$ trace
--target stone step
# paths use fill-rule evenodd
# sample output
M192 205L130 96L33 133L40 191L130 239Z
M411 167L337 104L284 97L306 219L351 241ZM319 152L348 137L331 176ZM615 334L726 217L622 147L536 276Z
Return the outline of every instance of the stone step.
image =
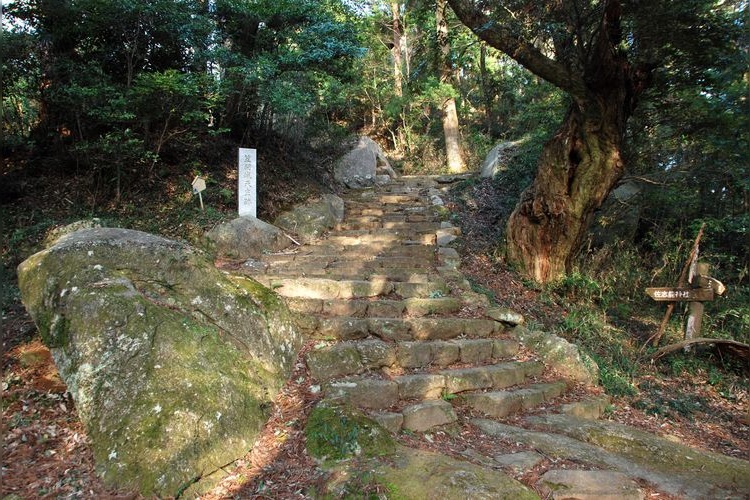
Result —
M532 361L503 363L478 367L402 376L391 378L379 378L368 376L349 377L325 382L323 386L324 398L343 401L358 407L373 410L382 410L397 406L400 401L421 400L434 401L460 392L502 388L524 384L531 375L540 373L544 368L540 363ZM522 409L532 408L561 395L565 390L565 382L556 382L547 384L532 384L515 390L474 393L461 397L479 411L500 413L502 409L508 411L504 416ZM502 395L510 394L504 400L499 396L488 397L485 395Z
M319 381L325 381L344 376L358 375L370 371L383 369L398 370L434 367L447 367L456 363L491 363L509 359L519 351L519 344L515 340L505 339L459 339L450 341L394 342L386 342L375 339L356 341L349 341L320 346L307 354L306 361L312 376ZM494 387L498 387L500 375L496 373L507 368L482 368L483 373L488 373ZM536 374L537 365L526 365L521 379L528 374ZM444 388L448 382L444 379L448 373L440 373ZM493 375L497 380L492 379Z
M439 222L439 217L431 212L422 211L424 212L411 211L410 213L387 213L382 216L383 222L396 222L419 223L432 223Z
M360 260L359 262L348 260L339 260L329 263L329 269L335 270L344 268L348 269L353 267L360 270L364 273L373 270L394 269L407 269L423 271L434 269L436 263L435 258L427 259L416 257L398 257L392 256L390 257L377 257L367 260Z
M578 401L562 405L559 409L560 413L580 418L594 420L599 419L611 402L611 397L605 394L590 396Z
M302 315L298 320L297 325L305 334L331 340L353 340L362 339L372 336L386 341L449 340L460 337L475 338L489 338L501 334L505 328L503 324L494 320L462 318L367 318L345 317L322 318L312 315Z
M323 393L326 398L346 401L351 404L365 409L386 409L396 406L399 401L420 400L433 400L462 392L511 387L525 383L528 377L541 373L544 366L537 362L508 362L462 369L444 370L435 373L407 375L390 378L378 378L366 376L349 377L328 381L323 384ZM499 403L495 406L480 403L489 398L477 399L488 394L512 394L504 404L515 411L536 406L563 393L566 385L561 382L546 384L534 384L512 391L500 391L465 395L465 400L481 411L485 411L485 406L490 412L504 403Z
M326 299L328 300L289 297L286 302L291 311L302 314L314 314L328 317L335 316L342 316L358 318L371 317L392 317L397 318L405 315L411 317L420 317L443 314L449 314L457 312L462 308L463 303L460 299L453 297L431 298L412 298L401 300Z
M406 407L401 412L402 417L401 429L408 430L414 432L424 432L436 427L456 422L458 418L452 406L449 402L440 399L432 401L426 401Z
M382 268L372 267L363 270L359 267L334 266L333 268L310 266L299 264L290 264L286 266L281 265L272 267L264 266L257 270L244 270L244 273L250 275L255 279L265 281L289 278L290 276L311 277L317 277L335 280L350 280L354 279L373 280L389 280L395 282L428 283L434 281L441 282L441 277L436 273L428 273L433 269L397 268Z
M336 261L345 260L349 261L368 260L385 257L435 259L437 248L432 243L412 240L408 240L397 244L389 243L331 247L325 246L311 247L297 253L267 254L260 257L259 261L265 263L313 262L322 265ZM433 234L430 239L425 241L433 241L437 238Z
M527 387L514 390L470 393L461 396L464 401L473 408L491 417L500 418L539 406L563 394L567 389L565 382L560 381L556 382L533 384Z
M429 206L388 206L382 205L378 208L371 208L359 207L348 210L345 220L361 217L374 217L381 221L410 222L414 223L427 222L437 222L440 217L433 207Z
M347 218L334 229L338 232L342 231L367 230L377 230L382 229L398 231L410 231L416 234L433 233L440 228L440 223L436 221L430 222L412 222L392 220L390 221L383 221L380 217L366 216L353 216Z
M423 235L435 232L439 230L439 223L433 222L416 222L412 223L406 222L400 222L398 223L388 223L388 227L382 227L371 229L346 229L336 230L332 235L352 237L371 237L376 238L385 236L387 238L394 236L400 236L402 237L416 235Z
M391 205L396 205L404 207L410 207L430 204L429 198L425 196L426 192L420 191L410 191L412 192L392 193L383 193L369 194L358 199L350 198L344 201L346 208L350 209L362 206L367 207L381 207Z
M426 266L406 268L390 267L364 266L360 263L347 266L337 263L332 266L316 264L296 263L292 262L285 264L273 264L255 263L251 266L246 264L243 268L235 272L249 276L256 280L266 282L275 279L286 279L292 277L321 278L336 280L348 280L357 279L362 280L378 279L402 282L425 283L441 279L433 266Z
M313 299L351 299L384 296L394 294L402 298L440 298L449 294L450 290L446 282L437 280L425 283L415 282L394 282L387 279L377 278L366 280L337 280L325 278L291 278L262 275L254 277L257 281L273 290L280 296Z
M258 273L263 272L270 274L282 268L286 275L292 270L301 274L307 272L318 274L322 271L329 270L334 272L342 270L351 273L371 274L376 270L381 273L391 269L408 270L413 273L417 270L428 270L434 268L438 260L436 255L445 260L438 251L427 256L411 255L397 255L371 256L364 253L360 255L303 255L292 257L287 255L273 256L264 256L262 261L246 262L245 271Z
M367 250L366 245L378 245L381 247L387 244L392 246L397 245L401 245L403 241L409 244L414 244L433 245L435 240L435 234L429 233L419 235L405 230L403 232L397 231L383 230L383 232L374 232L369 231L364 234L355 234L361 231L351 231L352 234L332 233L325 241L325 245L344 247L359 247Z

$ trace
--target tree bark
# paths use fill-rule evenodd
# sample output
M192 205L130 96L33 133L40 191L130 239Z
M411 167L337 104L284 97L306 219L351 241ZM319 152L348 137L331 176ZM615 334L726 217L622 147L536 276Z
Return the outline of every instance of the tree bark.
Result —
M466 167L460 142L460 132L456 101L454 97L450 97L443 102L441 108L448 169L452 173L464 172ZM436 16L437 34L437 39L440 56L439 61L440 83L450 83L452 79L450 59L450 42L448 36L448 27L445 15L447 7L447 0L437 0Z
M624 172L621 152L622 138L624 133L623 110L594 98L580 103L573 103L562 125L544 147L539 161L537 174L533 183L522 195L507 224L506 233L508 260L521 266L529 276L540 282L548 282L564 276L570 269L571 261L579 248L594 214ZM621 115L617 120L612 115Z
M393 46L391 50L393 61L394 87L394 92L397 97L403 97L402 52L402 29L400 17L400 2L391 2L392 20L392 27L393 37L392 42Z
M490 45L504 52L532 72L567 92L572 102L563 123L543 148L534 182L523 194L507 224L506 237L508 258L539 283L553 281L565 275L583 240L595 212L624 173L621 151L627 121L634 109L638 97L650 82L650 71L631 67L620 45L623 39L620 24L621 11L619 0L604 0L597 23L590 26L572 26L571 33L591 33L568 41L567 47L578 45L581 50L557 54L556 60L513 31L513 16L505 19L492 17L471 0L448 0L461 21ZM557 4L561 10L569 6L565 1ZM500 5L497 15L504 16Z
M493 96L490 91L489 80L489 74L486 63L487 49L486 43L482 42L480 46L480 62L479 66L480 72L480 81L482 94L484 102L485 110L486 133L492 137L494 119L493 106Z

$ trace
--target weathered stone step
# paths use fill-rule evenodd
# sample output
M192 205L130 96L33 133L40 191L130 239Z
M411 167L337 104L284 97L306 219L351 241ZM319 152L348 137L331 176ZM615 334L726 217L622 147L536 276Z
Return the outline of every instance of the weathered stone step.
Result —
M430 222L407 222L406 220L400 221L384 221L378 217L368 216L350 217L335 227L336 231L367 230L375 230L382 229L400 231L411 231L416 234L423 233L433 233L440 228L440 223L436 221Z
M378 193L370 194L363 199L357 200L350 199L346 200L346 207L351 208L360 205L370 206L393 205L397 205L412 206L420 204L429 204L429 199L422 195L416 190L411 192L395 193Z
M578 401L562 405L559 409L560 413L578 418L595 420L599 419L611 402L611 397L605 394L600 395L594 395L586 397Z
M350 247L379 244L380 245L401 245L403 241L409 244L417 244L430 245L434 244L435 234L425 234L421 235L409 233L405 231L403 235L397 231L391 231L387 230L383 232L368 232L364 234L350 234L334 233L325 240L326 245L335 245L343 247ZM357 233L360 231L354 231L351 233Z
M502 333L505 328L502 323L485 319L447 318L361 318L345 317L321 318L311 315L301 317L297 324L306 334L333 340L353 340L362 339L372 336L388 341L437 340L451 340L459 337L478 338L488 338Z
M265 265L255 271L249 270L241 271L252 276L257 280L261 280L260 275L265 275L264 281L287 278L291 276L312 277L318 277L335 280L349 280L354 279L371 280L388 280L396 282L427 283L435 281L442 282L441 277L436 273L429 274L430 268L421 269L409 268L381 268L373 267L364 269L360 266L335 266L331 268L302 264L289 264L270 267Z
M557 382L533 384L527 387L515 390L465 394L461 397L471 407L491 417L500 418L539 406L545 402L548 402L561 395L567 390L566 382Z
M383 204L375 205L353 205L349 204L346 209L346 218L368 216L382 219L391 218L399 218L410 217L416 215L432 215L435 213L429 205L387 205Z
M312 376L320 382L343 376L358 375L369 371L383 369L411 369L432 367L446 367L456 363L483 363L498 362L512 357L519 351L519 345L516 341L508 339L460 339L451 341L387 342L375 339L354 342L350 341L336 343L329 346L322 346L309 352L305 358ZM500 374L505 368L480 369L485 374L496 388L492 373L499 380ZM528 374L536 374L537 365L526 365L520 380ZM447 373L440 374L442 381L442 387L447 387ZM464 376L465 372L455 372L458 377ZM477 377L469 372L468 377Z
M441 397L468 391L503 388L525 383L528 377L542 373L543 365L537 362L508 362L496 364L456 370L445 370L432 374L420 374L395 377L391 379L362 376L352 377L326 382L323 389L326 398L344 400L358 407L370 409L384 409L396 406L399 401L440 399ZM549 384L532 384L526 388L487 394L511 393L520 395L513 400L518 402L517 410L536 406L548 399L559 396L565 389L565 384L561 382Z
M347 280L358 279L362 280L379 279L406 282L431 282L440 279L434 266L427 263L417 266L406 268L379 266L379 261L367 266L360 262L347 265L343 262L333 262L328 264L298 262L284 263L277 264L254 262L252 266L246 266L235 272L239 274L245 274L257 280L267 282L271 279L278 279L294 277L322 278L336 280ZM265 274L265 279L260 278ZM413 259L408 261L413 263Z
M368 238L369 237L374 238L383 237L388 241L395 236L399 236L403 239L407 239L410 237L416 237L437 231L440 228L434 228L438 223L432 222L426 223L422 222L418 223L407 223L403 222L397 224L402 227L395 228L391 227L370 229L346 229L338 230L332 235L340 236ZM420 227L426 228L429 227L429 230L421 231L416 230Z
M401 300L392 300L326 299L288 298L286 302L291 311L303 314L313 314L327 316L343 316L360 318L365 317L392 317L396 318L406 315L413 317L421 317L438 314L448 314L458 312L464 304L460 299L453 297L443 297L441 298L412 298Z
M383 272L384 269L409 269L423 272L435 268L435 258L427 259L416 257L393 257L378 257L368 260L361 260L357 263L350 260L339 260L329 263L328 268L332 270L343 269L358 269L364 273L371 271Z
M383 222L397 222L418 223L439 222L439 218L431 212L424 211L422 212L413 211L406 213L387 213L382 216Z
M410 240L397 244L390 243L332 247L312 247L302 252L291 254L267 254L260 257L260 262L270 264L287 264L291 262L308 263L314 263L318 265L326 265L332 262L344 260L348 261L371 260L384 257L395 258L420 258L426 260L434 259L437 249L433 244ZM430 239L435 240L434 234Z
M472 423L487 435L531 447L553 460L572 460L585 467L620 471L635 479L652 485L663 492L678 498L738 498L747 498L747 493L750 489L750 462L736 458L694 448L680 442L672 436L661 436L615 422L588 420L566 415L545 415L525 419L527 423L541 430L530 430L500 423L490 419L473 419Z
M385 279L378 278L367 280L337 280L322 278L294 278L259 276L255 279L273 290L282 297L293 297L315 299L349 299L384 296L391 294L395 294L403 298L436 298L447 295L451 292L444 281L432 281L427 283L395 282Z

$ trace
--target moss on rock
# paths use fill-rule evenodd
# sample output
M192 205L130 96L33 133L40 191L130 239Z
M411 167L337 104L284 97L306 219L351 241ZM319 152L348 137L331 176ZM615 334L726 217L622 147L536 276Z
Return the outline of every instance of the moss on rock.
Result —
M197 479L246 454L267 419L271 402L290 374L302 339L294 328L289 311L271 292L257 284L240 286L218 271L202 253L189 246L144 233L119 229L89 229L62 237L55 245L29 258L19 266L19 283L23 301L51 350L62 378L76 401L76 407L91 439L97 469L107 484L136 489L145 495L173 496Z
M361 413L349 407L329 402L322 402L315 407L309 417L305 430L307 441L307 449L311 456L323 460L340 460L356 456L369 457L388 455L395 450L395 442L389 433L378 424Z
M540 499L537 494L513 478L498 470L484 467L435 453L400 446L390 454L387 461L376 458L356 463L342 462L331 467L333 480L328 484L328 498L350 498L349 493L357 493L367 488L377 491L385 489L387 498L400 499L426 498L431 499L451 499L458 498L512 500Z

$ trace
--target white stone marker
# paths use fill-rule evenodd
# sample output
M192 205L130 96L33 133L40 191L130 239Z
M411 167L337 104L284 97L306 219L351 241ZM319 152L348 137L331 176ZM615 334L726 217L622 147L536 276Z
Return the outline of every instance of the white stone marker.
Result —
M257 196L256 192L257 186L257 152L255 149L243 148L239 148L239 167L238 208L239 216L251 216L256 217L257 211Z

